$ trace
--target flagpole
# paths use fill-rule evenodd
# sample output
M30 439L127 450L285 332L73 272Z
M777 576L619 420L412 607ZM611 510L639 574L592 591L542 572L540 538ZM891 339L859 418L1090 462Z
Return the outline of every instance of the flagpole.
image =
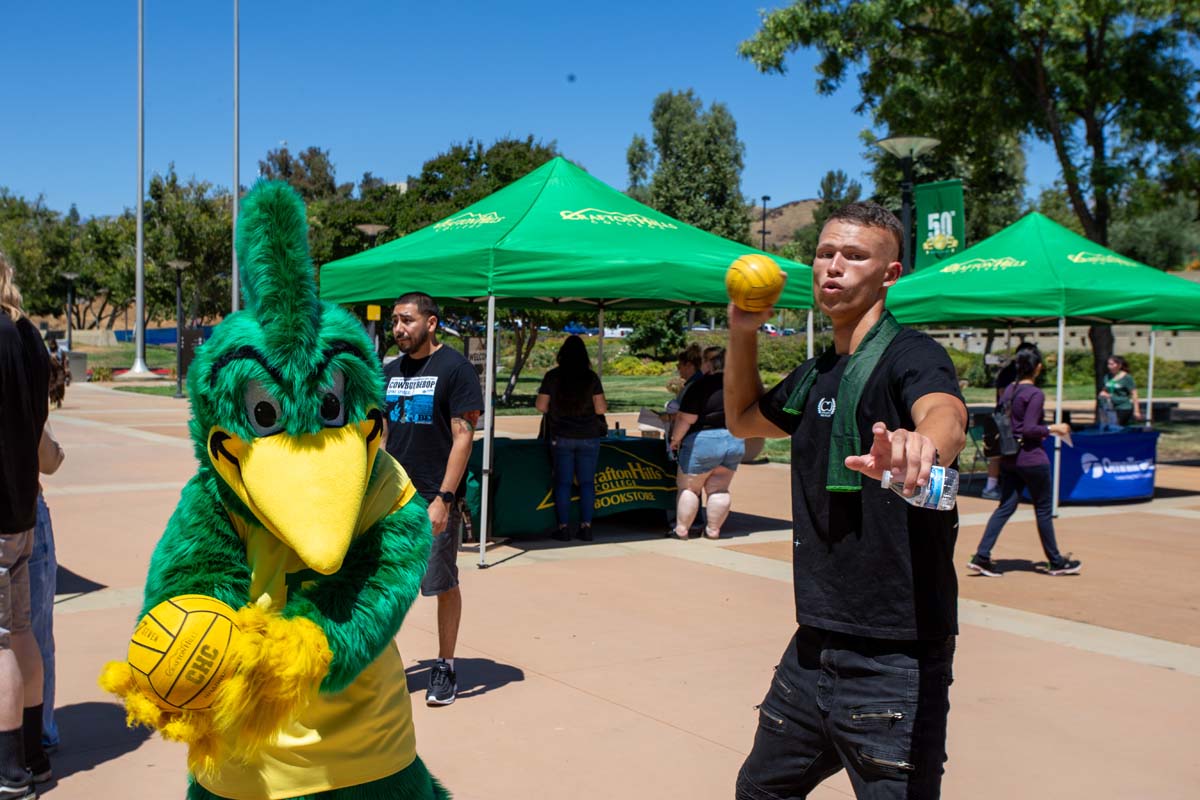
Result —
M236 244L236 234L240 195L239 150L240 131L239 126L240 45L239 40L240 15L239 0L234 0L233 63L233 176L232 199L232 216L233 236L231 278L231 311L235 312L239 309L240 291L240 282L238 258Z

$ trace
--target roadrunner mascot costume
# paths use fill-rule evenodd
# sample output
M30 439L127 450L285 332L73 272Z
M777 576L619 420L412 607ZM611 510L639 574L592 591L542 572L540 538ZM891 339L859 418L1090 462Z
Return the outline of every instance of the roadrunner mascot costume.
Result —
M206 595L233 607L237 630L225 655L229 666L208 709L168 711L156 702L125 661L108 664L100 685L124 699L129 723L146 725L188 745L189 800L277 800L432 800L450 797L418 758L404 669L394 638L419 589L432 539L426 509L400 465L383 450L383 374L361 325L349 312L317 299L308 249L304 206L287 184L260 182L244 200L236 234L246 309L227 317L197 354L187 379L193 414L189 430L200 463L152 556L142 614L179 595Z

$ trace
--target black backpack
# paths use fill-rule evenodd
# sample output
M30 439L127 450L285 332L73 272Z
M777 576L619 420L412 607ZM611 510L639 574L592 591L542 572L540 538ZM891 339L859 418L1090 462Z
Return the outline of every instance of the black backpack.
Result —
M992 415L997 431L996 449L1002 456L1010 456L1015 455L1019 452L1020 444L1013 432L1011 412L1013 399L1015 395L1015 383L1007 387L996 405Z

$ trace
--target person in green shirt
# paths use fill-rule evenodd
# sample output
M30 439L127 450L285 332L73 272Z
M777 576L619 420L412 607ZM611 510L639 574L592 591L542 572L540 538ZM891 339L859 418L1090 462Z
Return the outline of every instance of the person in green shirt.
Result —
M1122 356L1114 355L1107 360L1108 377L1105 382L1105 388L1099 392L1100 399L1110 401L1117 418L1118 425L1127 426L1131 419L1142 421L1142 414L1138 406L1139 402L1135 382L1129 374L1127 361Z

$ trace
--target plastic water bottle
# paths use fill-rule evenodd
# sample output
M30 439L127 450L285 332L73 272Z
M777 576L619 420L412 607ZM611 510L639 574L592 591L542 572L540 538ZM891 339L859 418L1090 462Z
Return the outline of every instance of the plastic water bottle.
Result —
M927 485L918 489L911 497L903 495L903 483L893 483L891 471L884 470L881 479L881 486L892 491L907 503L916 507L947 511L955 508L960 473L953 469L940 466L931 466Z

